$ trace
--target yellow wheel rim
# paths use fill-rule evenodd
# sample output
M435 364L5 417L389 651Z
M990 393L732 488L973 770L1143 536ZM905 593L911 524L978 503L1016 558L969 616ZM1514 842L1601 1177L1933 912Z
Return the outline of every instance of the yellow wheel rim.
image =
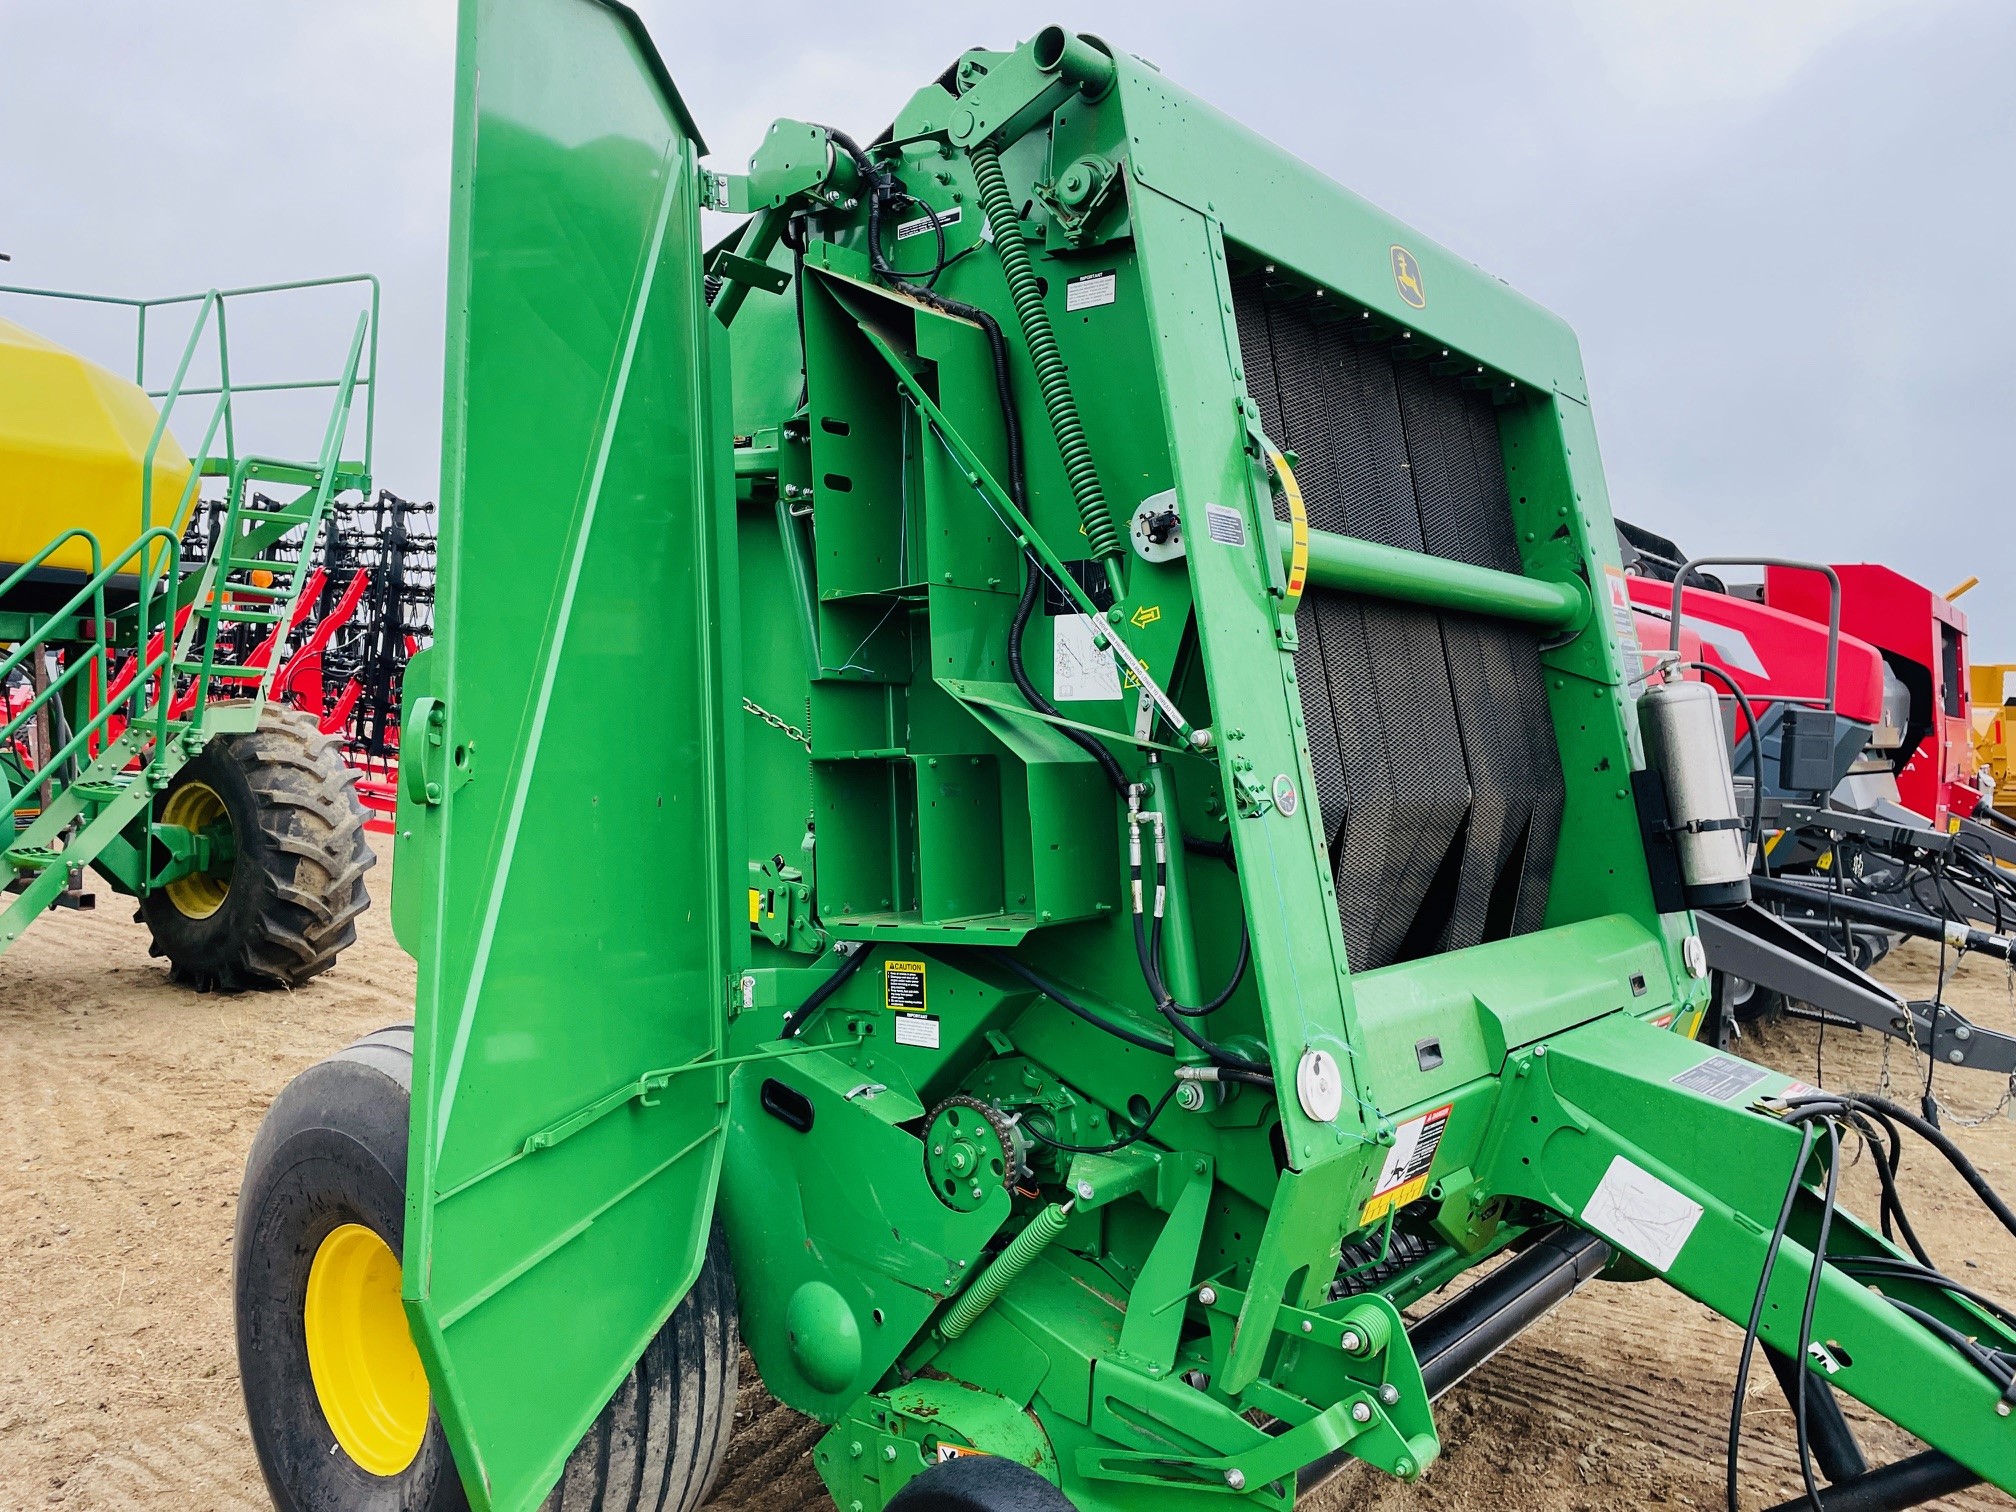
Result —
M310 1372L319 1405L339 1445L361 1468L377 1476L394 1476L405 1470L418 1454L427 1429L430 1400L428 1384L401 1305L399 1261L382 1237L366 1226L346 1224L333 1230L318 1247L309 1272L304 1318Z
M205 783L190 781L176 788L163 805L162 823L197 832L228 819L228 811L221 797ZM170 901L185 917L203 919L215 914L229 896L230 878L228 872L221 876L206 872L193 872L168 883L164 889Z

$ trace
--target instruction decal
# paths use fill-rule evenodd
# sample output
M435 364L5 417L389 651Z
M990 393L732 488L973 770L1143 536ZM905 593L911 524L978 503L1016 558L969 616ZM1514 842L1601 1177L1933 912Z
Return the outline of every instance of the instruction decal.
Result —
M899 241L930 232L933 224L933 216L927 215L899 223L895 236ZM935 217L938 227L945 228L958 224L962 218L962 206L955 205L946 210L936 212Z
M1098 272L1079 275L1068 280L1066 288L1066 312L1114 304L1116 297L1117 270L1109 269Z
M1721 1102L1734 1102L1769 1074L1765 1068L1729 1056L1716 1054L1677 1076L1670 1078L1670 1084L1696 1092Z
M1390 1211L1418 1200L1425 1192L1434 1159L1454 1104L1447 1104L1397 1126L1393 1145L1389 1150L1374 1193L1361 1211L1360 1226L1379 1220Z
M1094 644L1100 632L1100 622L1085 614L1064 614L1053 618L1053 697L1060 703L1119 699L1122 691L1115 657L1110 648Z
M1582 1212L1580 1222L1662 1273L1669 1270L1702 1217L1702 1206L1660 1178L1620 1155L1614 1158Z
M1208 537L1212 542L1243 548L1246 544L1245 520L1237 510L1223 505L1206 503L1205 510Z

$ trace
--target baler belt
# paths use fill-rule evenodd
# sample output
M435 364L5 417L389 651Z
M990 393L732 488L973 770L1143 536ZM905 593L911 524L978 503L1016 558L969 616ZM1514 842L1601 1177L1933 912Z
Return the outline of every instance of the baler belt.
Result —
M1532 632L1492 620L1432 612L1314 587L1306 593L1297 665L1306 731L1349 959L1360 970L1537 928L1543 914L1563 806L1559 761ZM1294 452L1311 527L1508 571L1520 570L1494 416L1487 396L1351 338L1342 322L1323 322L1316 301L1268 290L1262 277L1235 279L1234 294L1246 381L1268 435Z

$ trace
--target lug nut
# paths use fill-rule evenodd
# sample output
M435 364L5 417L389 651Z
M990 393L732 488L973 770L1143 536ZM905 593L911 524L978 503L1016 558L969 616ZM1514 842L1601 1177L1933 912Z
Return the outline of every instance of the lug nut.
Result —
M1356 1330L1346 1330L1340 1340L1340 1347L1347 1353L1356 1353L1363 1348L1363 1338Z
M1198 1291L1198 1301L1203 1305L1208 1307L1214 1305L1217 1299L1215 1288L1209 1285L1205 1285Z
M1243 1489L1246 1483L1246 1478L1242 1470L1235 1467L1227 1470L1224 1475L1227 1486L1236 1491Z
M1400 1394L1397 1387L1390 1383L1386 1383L1379 1388L1378 1395L1381 1402L1389 1407L1398 1404Z

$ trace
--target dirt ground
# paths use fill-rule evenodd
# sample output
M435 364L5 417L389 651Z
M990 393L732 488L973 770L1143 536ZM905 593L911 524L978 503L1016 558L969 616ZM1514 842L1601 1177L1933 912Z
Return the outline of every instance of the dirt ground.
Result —
M269 1100L296 1071L360 1034L408 1015L414 968L392 942L384 906L391 867L378 866L359 943L329 976L299 993L203 997L170 986L128 909L106 894L102 912L46 918L0 962L0 1508L257 1509L267 1506L243 1420L233 1353L228 1267L234 1205L244 1154ZM1443 1458L1415 1488L1351 1470L1306 1504L1312 1509L1576 1512L1638 1506L1720 1507L1724 1435L1739 1331L1668 1289L1655 1285L1588 1287L1442 1401ZM768 1401L746 1367L737 1436L713 1506L779 1512L830 1508L809 1465L817 1427ZM1933 1254L1989 1294L2016 1297L2016 1249L1945 1168L1915 1151L1914 1219ZM1880 1089L1887 1073L1880 1041L1789 1021L1745 1040L1740 1052L1829 1087ZM1936 1084L1955 1136L2001 1191L2016 1191L2016 1121L1996 1114L1998 1086L1953 1072ZM1788 1409L1761 1367L1746 1414L1746 1507L1770 1506L1796 1489ZM1979 962L1962 968L1948 998L1981 1023L2016 1029L2016 997L2006 973ZM1913 997L1930 994L1935 956L1916 950L1885 964L1889 980ZM1915 1447L1850 1404L1877 1461ZM1886 1060L1898 1100L1911 1101L1923 1071L1900 1046ZM1873 1212L1867 1165L1846 1173L1847 1204ZM2011 1507L2000 1492L1976 1491L1937 1504L1951 1508Z

